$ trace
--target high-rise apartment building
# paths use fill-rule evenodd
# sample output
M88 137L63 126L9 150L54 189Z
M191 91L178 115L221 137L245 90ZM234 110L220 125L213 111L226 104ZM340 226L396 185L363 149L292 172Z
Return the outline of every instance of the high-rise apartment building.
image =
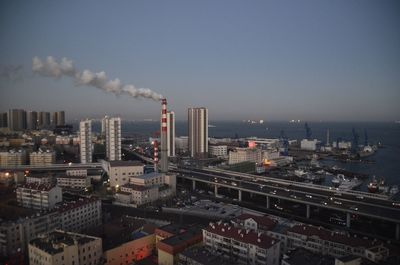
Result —
M57 117L57 121L56 125L59 126L64 126L65 124L65 111L58 111L56 117Z
M168 111L167 114L167 141L168 153L168 157L174 157L175 155L175 115L173 111Z
M27 112L27 129L30 130L36 130L38 127L38 113L35 111L31 111Z
M51 122L54 127L57 126L61 126L65 125L65 111L57 111L52 113L52 118Z
M189 153L191 157L207 157L208 147L208 109L203 107L201 108L188 108L188 145Z
M105 116L104 120L105 124L106 144L106 156L109 161L121 160L121 118L117 117L113 118Z
M92 161L92 143L91 124L91 120L85 120L80 122L80 157L81 163L91 163Z
M38 126L41 128L47 128L51 125L50 112L39 112L38 122Z
M0 128L4 128L8 127L8 123L7 112L3 112L5 113L0 113Z
M12 131L21 131L25 129L26 129L26 111L22 109L10 109L8 113L8 128Z

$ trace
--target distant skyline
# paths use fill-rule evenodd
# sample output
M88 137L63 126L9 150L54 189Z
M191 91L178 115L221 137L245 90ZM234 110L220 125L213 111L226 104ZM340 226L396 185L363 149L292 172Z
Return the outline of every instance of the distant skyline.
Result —
M77 86L75 79L64 77L57 79L41 76L32 72L32 58L39 57L69 58L79 70L105 71L109 79L119 79L124 84L133 84L137 88L147 88L168 98L169 109L175 111L177 120L186 120L188 107L208 107L210 120L245 120L249 119L269 121L297 120L308 121L400 121L400 3L396 1L257 1L183 1L7 1L0 1L0 113L15 108L40 111L65 110L67 120L119 115L125 120L159 119L161 104L153 100L132 98L126 95L117 96L86 85Z

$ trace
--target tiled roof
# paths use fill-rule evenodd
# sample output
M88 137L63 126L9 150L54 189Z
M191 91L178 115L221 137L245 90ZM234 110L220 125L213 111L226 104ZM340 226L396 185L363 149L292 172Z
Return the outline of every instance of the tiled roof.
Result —
M347 235L335 232L319 227L308 225L296 225L286 231L289 233L292 232L292 233L301 234L310 237L317 237L323 240L328 241L339 243L344 245L348 245L354 247L363 247L368 248L381 243L370 239L365 239L354 236Z
M30 189L34 190L43 191L49 191L56 186L53 184L48 183L44 184L34 183L28 183L26 184L21 186L20 188Z
M250 230L236 228L227 223L219 222L217 223L211 223L205 230L211 233L217 234L221 236L233 239L242 242L254 245L264 249L268 249L275 244L279 242L275 239L262 233L257 233Z
M268 228L269 229L273 228L277 223L275 220L273 220L266 216L257 216L250 214L242 214L242 215L235 217L238 219L244 221L248 219L253 219L257 224Z
M80 199L76 201L66 202L61 203L56 206L56 210L61 213L64 212L70 211L71 210L82 206L88 204L98 201L98 199L94 197L90 197L92 198L80 198Z

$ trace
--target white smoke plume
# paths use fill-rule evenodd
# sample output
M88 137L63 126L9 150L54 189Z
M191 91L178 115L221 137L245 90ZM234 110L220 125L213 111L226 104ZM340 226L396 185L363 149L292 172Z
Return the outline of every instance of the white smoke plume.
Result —
M22 78L23 65L1 65L0 68L0 79L3 79L9 81L15 81L23 79Z
M51 56L48 56L44 61L38 57L34 57L32 60L32 71L43 76L57 78L65 76L73 78L77 85L85 85L95 87L109 93L112 93L116 95L121 95L126 94L135 98L143 98L152 99L156 101L160 100L163 96L147 88L137 88L131 84L124 84L117 78L113 80L108 79L107 74L103 71L95 73L89 70L80 71L75 68L73 62L65 57L58 61Z

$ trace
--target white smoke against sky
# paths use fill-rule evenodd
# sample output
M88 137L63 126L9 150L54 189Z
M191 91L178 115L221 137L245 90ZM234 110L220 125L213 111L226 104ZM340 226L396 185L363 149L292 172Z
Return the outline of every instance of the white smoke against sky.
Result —
M94 72L87 70L80 71L76 69L72 61L64 57L58 62L53 56L48 56L45 60L35 56L32 60L32 70L33 72L46 77L60 78L64 76L72 78L77 85L82 85L91 86L112 94L119 95L123 95L125 94L135 98L144 98L159 101L163 96L147 88L137 88L131 84L123 84L118 78L114 79L109 79L104 71L98 72Z
M0 65L0 79L3 79L9 81L14 81L21 80L23 77L23 66L21 65Z

